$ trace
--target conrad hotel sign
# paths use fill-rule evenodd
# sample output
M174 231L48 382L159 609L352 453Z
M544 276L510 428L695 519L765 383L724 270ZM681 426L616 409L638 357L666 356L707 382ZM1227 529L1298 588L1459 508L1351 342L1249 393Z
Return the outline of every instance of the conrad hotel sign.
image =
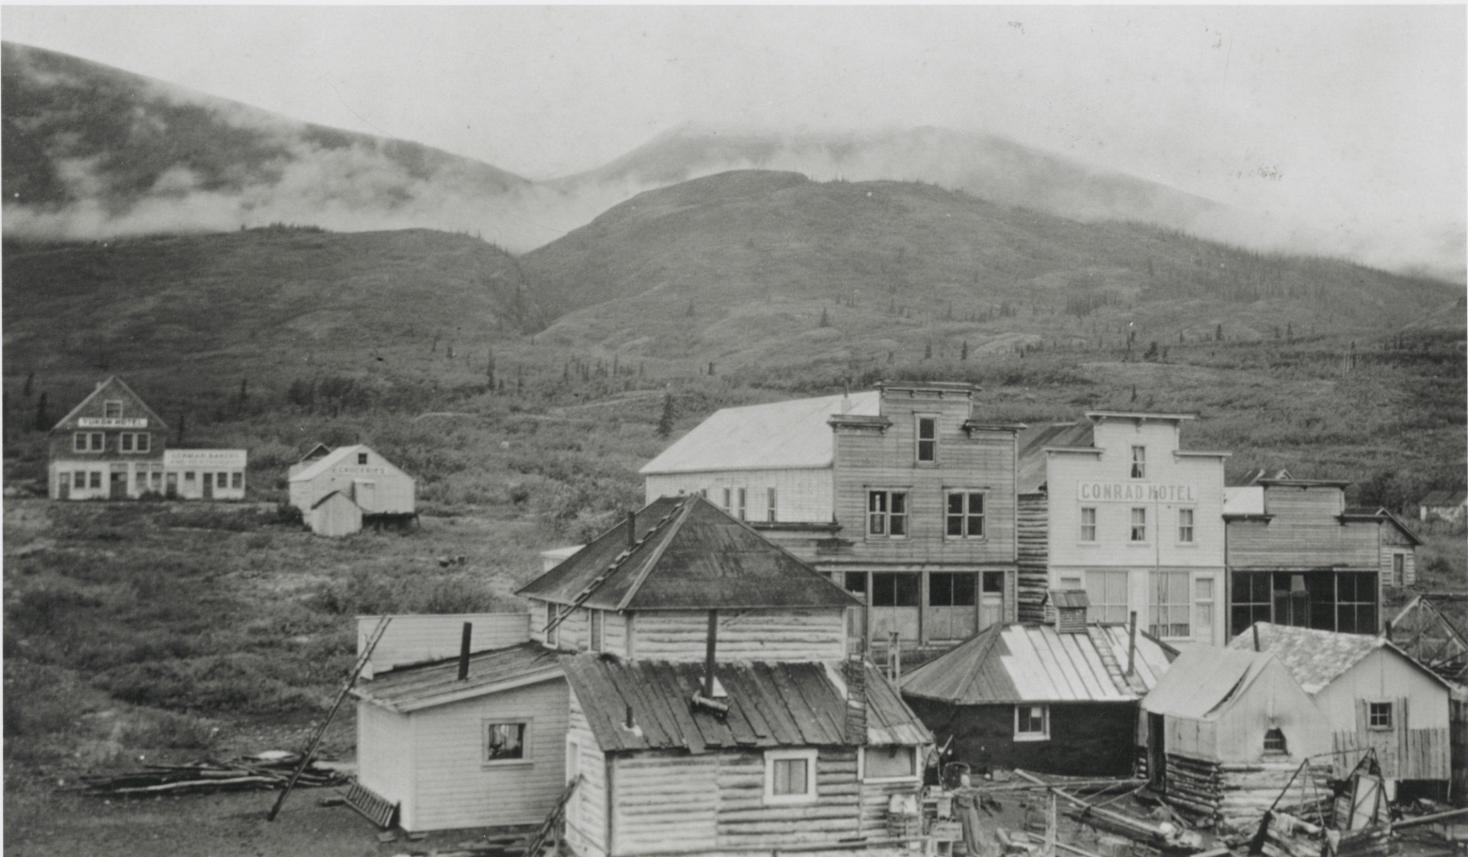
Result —
M1132 502L1197 503L1195 487L1191 485L1141 482L1115 482L1083 481L1078 483L1078 500L1089 502Z

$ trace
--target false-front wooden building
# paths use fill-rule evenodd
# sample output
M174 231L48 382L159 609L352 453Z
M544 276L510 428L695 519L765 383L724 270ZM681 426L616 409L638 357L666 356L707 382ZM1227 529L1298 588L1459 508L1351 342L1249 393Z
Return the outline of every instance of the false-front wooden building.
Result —
M315 528L318 521L327 527L321 533L340 536L343 522L350 516L339 510L328 510L329 514L313 511L334 492L360 508L361 521L388 522L409 520L416 514L414 479L374 450L360 444L340 448L312 457L293 466L288 478L290 504L303 512L307 522Z
M1252 829L1296 773L1302 762L1331 750L1330 730L1322 727L1320 711L1283 664L1271 654L1195 644L1183 650L1142 701L1142 715L1138 721L1138 739L1151 785L1175 806L1203 820L1233 831ZM1311 759L1314 782L1323 783L1332 769L1328 758ZM1299 779L1302 790L1311 781Z
M120 377L112 376L103 381L50 430L48 496L58 500L121 500L151 496L195 500L237 500L245 498L246 450L210 449L166 449L168 426Z
M1421 541L1398 517L1382 510L1349 510L1345 503L1346 481L1291 478L1287 473L1250 480L1249 484L1229 487L1226 507L1229 616L1229 636L1237 636L1255 622L1375 635L1382 627L1382 587L1407 585L1415 581L1415 548Z
M1374 751L1384 779L1431 782L1443 787L1449 779L1449 710L1452 686L1383 637L1280 626L1260 622L1230 641L1231 649L1250 650L1256 646L1278 658L1315 703L1321 714L1321 729L1332 737L1336 775L1346 776L1369 748Z
M1061 774L1123 776L1131 774L1136 760L1133 745L1140 700L1169 666L1177 651L1141 630L1132 635L1128 626L1087 623L1085 592L1056 593L1055 623L995 625L903 677L901 694L943 746L951 740L953 757L980 770L992 767L1022 768Z
M1041 604L1048 589L1084 589L1088 596L1091 619L1105 623L1124 623L1135 610L1141 628L1167 643L1223 645L1225 540L1222 515L1225 453L1182 449L1180 442L1182 424L1193 419L1191 415L1092 411L1081 421L1028 428L1020 437L1019 466L1020 619L1037 622L1044 618Z
M885 644L895 632L903 643L951 645L992 624L1016 618L1016 560L1014 486L1016 426L990 423L975 415L977 391L968 384L938 383L883 384L875 391L727 409L716 412L642 468L648 499L681 494L701 494L810 564L854 595L865 609L851 613L849 631L855 642Z

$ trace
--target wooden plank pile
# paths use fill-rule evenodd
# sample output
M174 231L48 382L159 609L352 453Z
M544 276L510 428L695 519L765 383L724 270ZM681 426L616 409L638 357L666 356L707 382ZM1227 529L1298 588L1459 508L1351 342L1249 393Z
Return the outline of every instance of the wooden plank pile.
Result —
M115 773L83 775L80 779L80 788L84 793L99 796L144 797L171 794L192 794L238 790L271 790L285 787L299 758L298 754L282 754L239 758L226 762L203 760L183 765L154 765ZM314 761L301 772L297 785L304 787L338 786L348 782L349 778L341 772L318 766Z

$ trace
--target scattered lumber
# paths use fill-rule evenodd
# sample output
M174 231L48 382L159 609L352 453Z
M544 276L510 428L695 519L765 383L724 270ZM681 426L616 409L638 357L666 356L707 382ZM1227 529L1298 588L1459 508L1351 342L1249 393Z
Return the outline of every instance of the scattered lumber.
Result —
M227 762L206 759L185 765L156 765L114 773L85 775L80 778L80 788L84 793L99 796L142 797L175 794L246 790L269 790L285 788L299 759L295 754L244 757ZM314 762L304 768L296 784L305 787L325 787L344 785L349 779L340 772L319 767Z

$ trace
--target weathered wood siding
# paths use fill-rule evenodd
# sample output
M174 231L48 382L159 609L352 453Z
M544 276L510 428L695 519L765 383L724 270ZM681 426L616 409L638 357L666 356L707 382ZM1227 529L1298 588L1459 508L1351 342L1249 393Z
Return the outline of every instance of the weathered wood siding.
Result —
M839 660L845 653L844 608L786 609L719 611L716 656L722 660ZM641 659L681 660L701 660L705 657L708 621L705 611L640 611L635 614L630 633L631 656Z
M662 496L703 493L709 500L737 517L738 489L743 488L746 493L745 521L768 521L768 492L772 487L776 493L776 521L828 523L834 516L832 471L830 467L805 469L733 470L649 475L645 477L646 501L650 502ZM725 508L724 491L729 488L729 505Z
M682 752L650 752L614 757L611 767L612 851L614 855L646 855L666 851L682 852L712 849L717 844L716 819L720 797L718 786L719 757L712 755L693 756Z
M1458 806L1468 806L1468 689L1460 686L1454 692L1450 704L1450 734L1449 738L1451 777L1450 792L1453 802Z
M1264 494L1265 512L1272 517L1267 521L1231 521L1228 525L1228 566L1239 569L1258 568L1300 569L1333 567L1371 570L1380 567L1379 543L1381 526L1377 521L1339 521L1345 507L1344 490L1333 486L1266 486Z
M934 733L935 741L940 747L952 736L954 757L979 769L994 767L1020 768L1058 774L1113 776L1130 775L1134 756L1133 737L1138 715L1137 702L1049 704L1050 739L1041 741L1014 741L1014 705L960 706L919 698L904 698L910 707Z
M1313 697L1334 736L1336 749L1376 747L1386 778L1417 779L1448 779L1449 691L1444 685L1394 651L1385 647L1377 648ZM1393 707L1391 729L1371 729L1367 723L1366 706L1370 702L1390 702ZM1360 757L1342 758L1337 763L1349 767Z
M608 817L608 798L606 774L607 760L596 741L575 694L570 694L567 739L568 754L573 742L578 752L575 766L567 756L568 778L573 768L582 779L567 808L566 837L574 853L583 857L605 857Z
M565 746L570 689L563 678L413 713L413 774L416 785L411 817L405 808L405 829L424 830L539 823L555 804L565 781ZM529 721L528 761L491 764L484 762L486 721Z
M482 651L515 645L529 640L529 613L520 612L462 614L398 614L393 616L372 654L363 676L370 679L374 671L383 671L399 666L453 657L460 653L463 623L471 623L471 651ZM356 616L357 651L360 655L381 617L377 615Z
M1407 537L1393 524L1384 522L1380 525L1381 562L1380 573L1383 586L1392 585L1411 586L1416 581L1415 547ZM1394 558L1397 554L1401 556L1403 561L1402 579L1398 581L1395 576L1394 567Z
M869 782L863 781L859 787L860 813L860 829L859 834L870 839L883 839L888 837L888 812L892 795L897 794L906 795L919 793L921 789L920 781L904 782Z
M364 701L358 701L356 722L357 778L362 785L388 801L400 803L405 813L410 811L414 796L412 723L409 715L397 713Z
M1309 777L1303 775L1290 782L1301 762L1294 759L1244 764L1227 764L1168 753L1166 757L1165 799L1172 804L1219 826L1221 831L1236 834L1253 832L1264 814L1288 784L1292 787L1281 805L1293 806L1313 800L1328 801L1330 792L1319 787L1330 775L1329 762L1312 763Z
M1044 622L1043 602L1049 588L1048 515L1048 498L1045 493L1019 494L1017 512L1018 582L1017 589L1017 620L1023 622Z
M816 802L803 804L764 805L765 758L762 752L727 753L719 755L716 776L718 799L715 820L718 846L731 848L774 847L782 845L825 843L858 835L860 828L859 791L855 748L820 748L816 762Z
M1346 776L1369 749L1374 750L1384 777L1390 779L1425 780L1447 780L1451 777L1449 735L1448 728L1436 729L1398 729L1379 731L1365 729L1334 733L1332 749L1338 753L1335 766L1336 776Z

